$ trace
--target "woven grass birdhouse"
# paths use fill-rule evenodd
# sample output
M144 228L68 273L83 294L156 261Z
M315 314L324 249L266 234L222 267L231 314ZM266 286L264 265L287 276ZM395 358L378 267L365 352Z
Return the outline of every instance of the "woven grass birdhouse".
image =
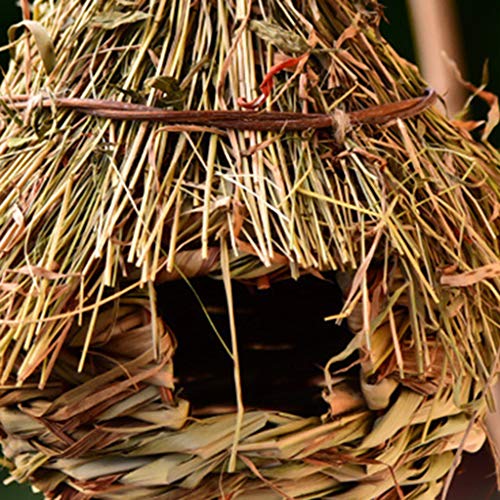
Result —
M414 67L399 57L377 32L381 11L376 1L330 0L199 0L46 0L35 2L31 18L11 30L12 62L1 86L0 188L0 438L13 480L30 483L50 499L286 499L436 498L448 485L463 450L476 451L484 442L483 418L495 372L499 342L499 154L486 141L494 116L478 142L433 107L436 97Z

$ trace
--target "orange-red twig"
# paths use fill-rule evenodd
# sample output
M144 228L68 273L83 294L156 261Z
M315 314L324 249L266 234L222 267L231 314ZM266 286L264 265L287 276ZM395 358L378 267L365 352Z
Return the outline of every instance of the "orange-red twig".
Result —
M284 69L296 66L301 60L308 57L309 53L306 53L298 57L287 59L271 67L271 68L266 74L262 82L259 87L261 94L256 98L248 102L244 97L237 98L237 104L241 107L247 109L256 109L260 107L270 95L273 87L273 77Z

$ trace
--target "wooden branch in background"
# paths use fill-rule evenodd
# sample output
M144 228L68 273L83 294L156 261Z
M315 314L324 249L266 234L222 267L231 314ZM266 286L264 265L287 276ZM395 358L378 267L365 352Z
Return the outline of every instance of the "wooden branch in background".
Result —
M415 42L418 62L424 77L437 92L444 97L448 113L451 117L463 107L465 100L465 90L456 77L452 69L446 60L447 57L456 63L461 72L465 75L465 66L461 39L454 0L407 0L413 34Z

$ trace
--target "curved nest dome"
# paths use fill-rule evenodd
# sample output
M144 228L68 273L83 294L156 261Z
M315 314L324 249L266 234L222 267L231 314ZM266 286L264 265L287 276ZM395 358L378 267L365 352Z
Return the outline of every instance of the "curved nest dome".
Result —
M196 1L174 0L61 0L37 2L32 19L11 30L13 60L1 87L0 188L0 425L2 446L13 480L30 482L48 498L101 499L435 498L449 483L463 450L476 451L485 441L482 422L496 365L499 342L499 155L485 140L494 123L494 112L480 143L432 107L434 98L415 68L397 55L377 32L381 11L376 2L343 0ZM204 406L193 400L193 411L180 388L202 387L195 369L205 359L204 371L219 374L219 352L230 365L221 378L233 377L230 399L216 404L216 394L203 388ZM248 375L277 365L293 399L316 398L318 411L293 409L289 399L259 400L278 371L261 381L257 391ZM286 299L275 309L266 297L246 311L239 293L283 295L281 285L290 281L305 301ZM250 346L265 351L278 338L273 354L244 362L240 326L268 307L260 324L244 334ZM192 287L191 298L209 322L177 323L173 314L189 310L177 285ZM299 309L303 315L295 356L281 360ZM330 293L314 286L337 290L322 310L313 304ZM218 296L212 308L199 289L203 286ZM315 377L306 394L294 389L307 377ZM220 351L203 356L207 337ZM173 371L176 347L185 352ZM304 377L297 365L315 365ZM308 343L316 349L313 357L305 353Z

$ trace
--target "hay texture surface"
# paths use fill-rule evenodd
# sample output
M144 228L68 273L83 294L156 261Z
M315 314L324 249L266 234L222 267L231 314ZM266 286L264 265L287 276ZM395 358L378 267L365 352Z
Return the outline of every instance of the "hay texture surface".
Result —
M482 91L493 106L479 142L471 138L463 122L452 123L431 106L418 70L400 58L378 33L381 11L376 2L343 0L198 0L53 0L35 2L32 17L10 31L13 60L1 87L0 188L0 422L2 446L14 480L31 482L49 498L157 499L392 498L436 498L445 486L463 450L478 450L485 438L481 421L496 365L499 342L499 155L485 140L498 119L498 102ZM346 351L325 366L325 398L330 410L324 417L301 417L269 411L244 411L231 294L232 279L266 288L277 279L336 270L346 298L343 311L329 321L347 319L354 338ZM224 280L233 342L226 347L234 362L236 413L194 421L189 415L189 404L176 396L172 362L176 341L156 311L155 283L204 275ZM359 361L343 382L335 364L355 352ZM214 122L207 111L228 112L229 122ZM289 125L295 118L303 121L293 131Z

